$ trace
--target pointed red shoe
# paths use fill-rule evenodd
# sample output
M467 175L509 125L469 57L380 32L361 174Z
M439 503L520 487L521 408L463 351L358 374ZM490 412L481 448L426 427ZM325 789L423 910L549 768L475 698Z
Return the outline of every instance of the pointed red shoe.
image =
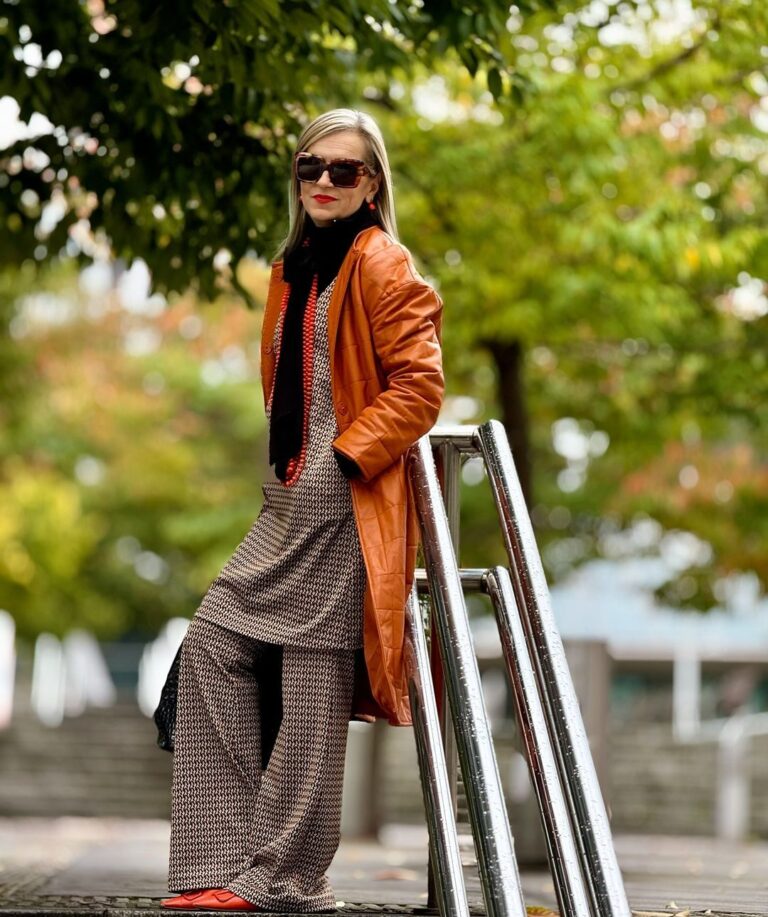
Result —
M212 889L204 892L204 894L196 900L194 907L198 908L218 910L247 911L261 911L262 909L256 905L246 900L227 889Z
M187 909L195 909L202 896L212 890L208 889L201 889L180 894L174 897L162 900L160 904L164 907Z

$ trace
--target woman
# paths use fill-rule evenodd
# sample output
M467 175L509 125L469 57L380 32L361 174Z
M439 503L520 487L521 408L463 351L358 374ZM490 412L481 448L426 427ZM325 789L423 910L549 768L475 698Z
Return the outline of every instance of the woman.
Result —
M402 654L405 605L416 562L418 527L406 470L406 451L435 424L443 394L440 340L442 299L417 273L407 250L397 240L390 169L381 133L370 115L340 108L316 118L299 137L290 188L290 230L274 262L263 321L261 375L269 428L269 459L276 477L263 485L264 503L256 522L207 591L183 641L179 677L172 799L169 889L183 893L162 902L170 907L308 912L333 910L336 900L325 873L338 847L345 748L348 720L385 718L393 725L411 724Z

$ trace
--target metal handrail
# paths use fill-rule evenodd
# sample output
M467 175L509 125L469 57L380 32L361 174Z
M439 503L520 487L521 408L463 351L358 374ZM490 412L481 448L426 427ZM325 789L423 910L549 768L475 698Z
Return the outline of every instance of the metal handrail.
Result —
M608 818L561 639L555 623L547 585L532 527L505 432L500 422L491 420L476 428L475 441L485 461L508 555L515 597L523 625L530 655L533 660L551 739L556 752L560 777L580 851L585 879L589 884L594 912L601 917L630 917L630 911L613 844Z
M478 666L473 650L462 586L434 462L426 435L420 439L409 454L410 471L422 532L427 574L432 601L438 613L433 618L435 634L440 647L457 746L477 855L479 870L487 914L491 917L525 917L526 913L503 792L484 703Z
M549 735L544 707L538 692L536 676L527 647L522 619L516 604L510 574L506 568L497 566L487 571L484 584L492 600L501 639L503 653L511 683L517 721L541 815L549 862L561 913L565 915L589 915L590 908L586 885L581 870L581 862L564 792L559 777L556 755Z
M414 588L432 595L432 636L441 651L435 662L444 670L444 688L448 696L487 912L492 915L525 913L509 827L467 618L464 591L485 591L491 596L511 685L517 719L542 820L556 894L563 917L631 917L615 853L606 812L563 647L554 621L540 557L504 430L497 420L479 426L436 427L409 452L409 470L420 521L426 568L415 572ZM460 456L481 454L487 469L511 568L459 569L457 565ZM456 781L451 769L452 751L442 722L449 780ZM443 475L441 495L431 450L435 448ZM439 851L433 850L430 866L440 874ZM455 806L455 784L450 795Z
M414 583L406 608L406 628L405 661L413 723L430 840L430 859L435 871L435 890L440 914L444 917L469 917L454 811L451 788L446 767L423 622Z
M752 807L749 756L751 740L755 737L768 735L768 713L739 710L728 717L702 721L694 734L675 739L680 744L692 744L715 743L717 750L717 776L715 806L715 832L718 837L732 841L740 841L748 837Z

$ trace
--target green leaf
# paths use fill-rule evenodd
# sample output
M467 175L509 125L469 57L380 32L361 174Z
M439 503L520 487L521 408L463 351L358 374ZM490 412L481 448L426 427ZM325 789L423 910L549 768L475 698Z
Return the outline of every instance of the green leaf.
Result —
M495 100L498 100L501 96L503 92L503 87L501 74L497 68L493 67L488 69L487 75L488 87Z

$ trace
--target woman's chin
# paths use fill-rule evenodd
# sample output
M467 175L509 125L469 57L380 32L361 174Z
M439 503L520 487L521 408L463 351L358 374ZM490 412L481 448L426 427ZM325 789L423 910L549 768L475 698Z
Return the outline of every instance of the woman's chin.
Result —
M315 214L307 211L308 215L314 224L319 227L325 226L330 224L334 218L326 214Z
M330 205L318 205L313 202L306 208L309 215L313 221L317 226L328 224L333 220L345 215L339 207L335 203Z

